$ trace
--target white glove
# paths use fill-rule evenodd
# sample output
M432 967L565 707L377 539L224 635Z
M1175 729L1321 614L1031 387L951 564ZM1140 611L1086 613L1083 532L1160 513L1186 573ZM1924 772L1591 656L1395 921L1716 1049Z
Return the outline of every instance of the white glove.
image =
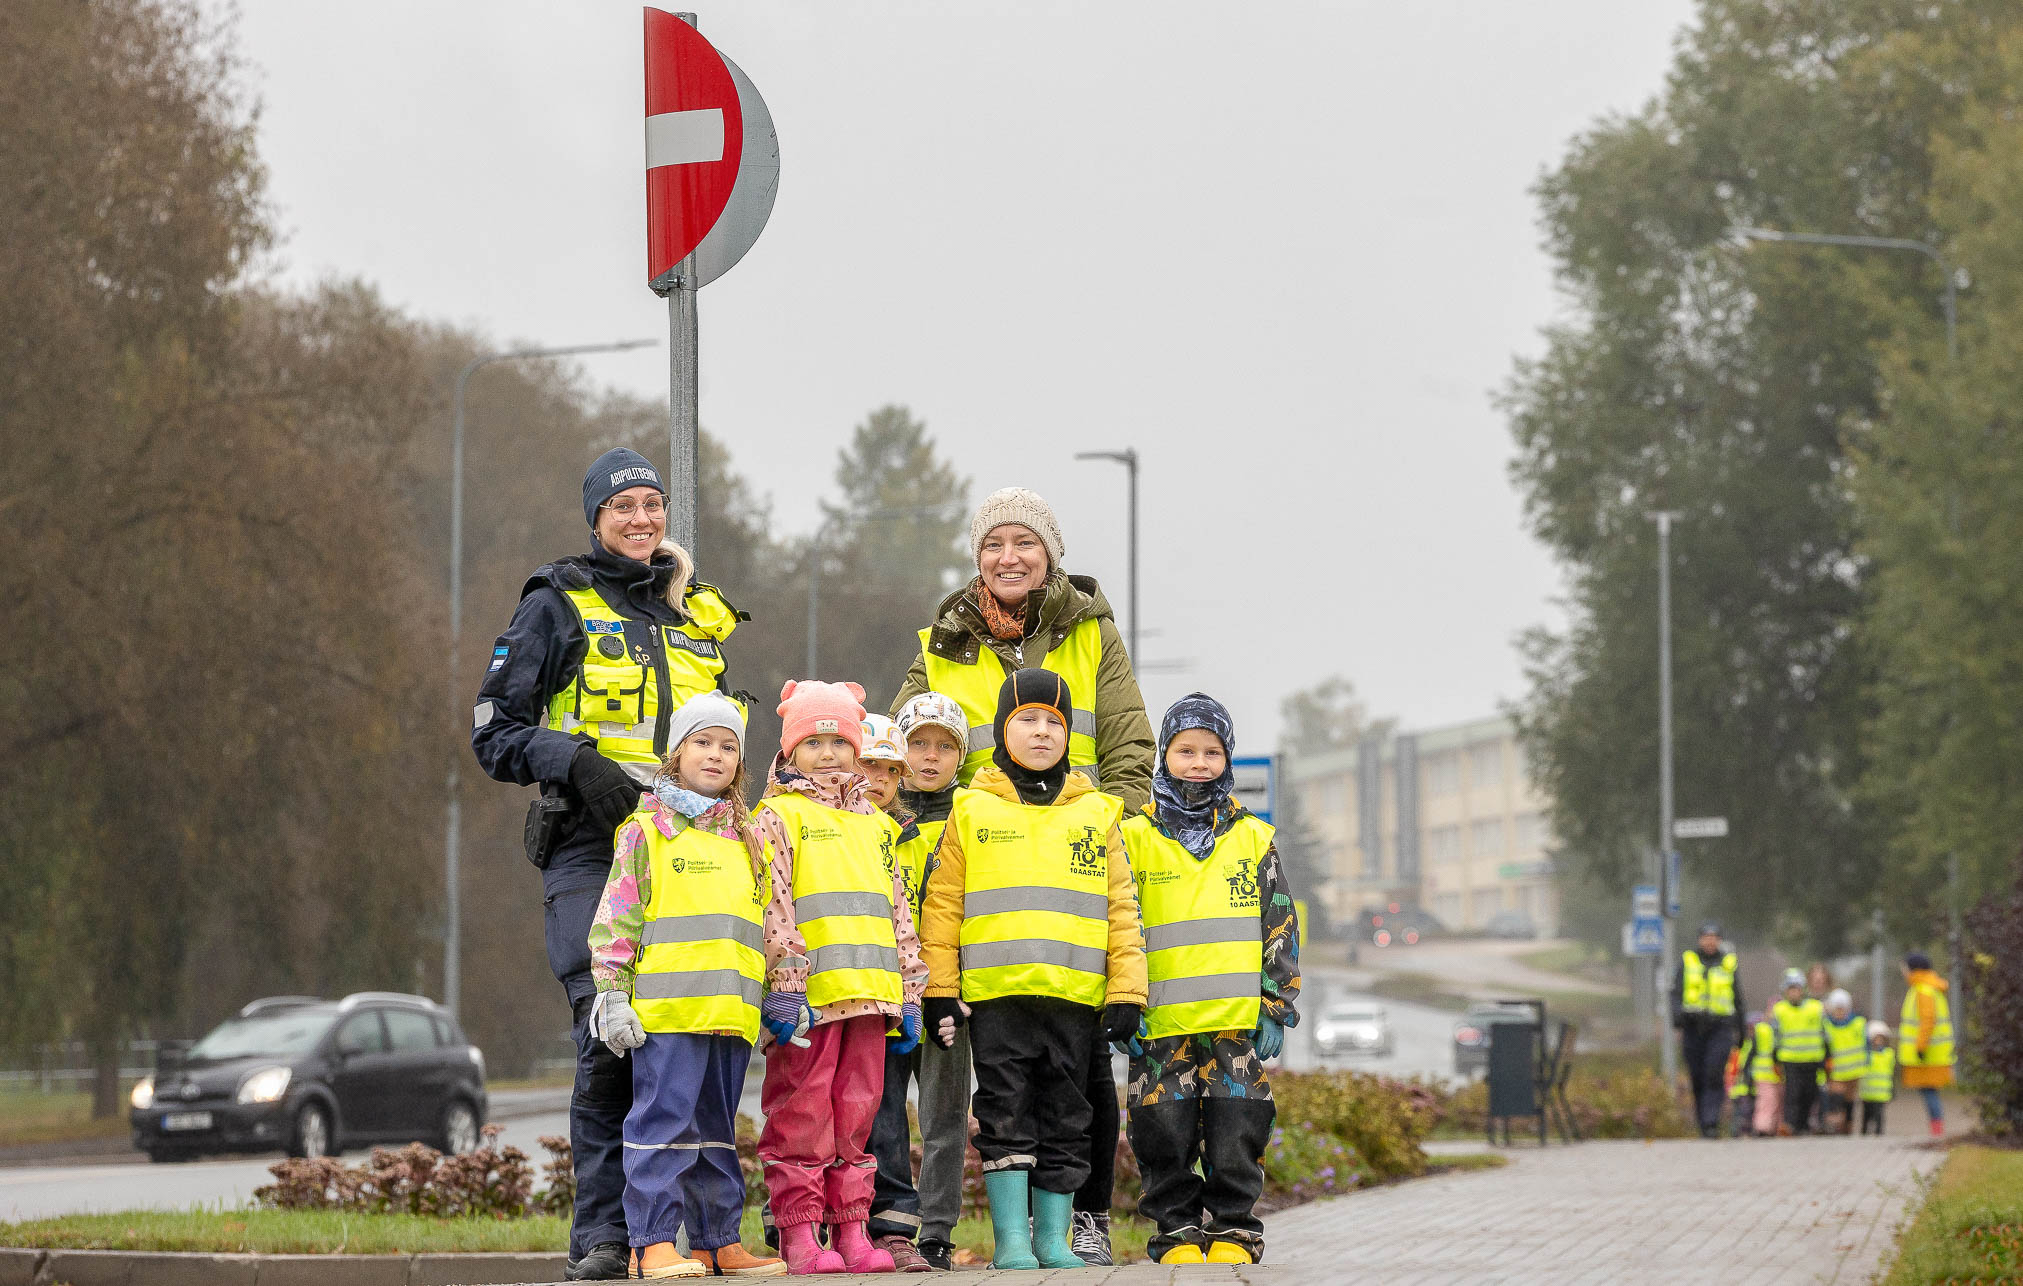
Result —
M591 1017L592 1034L603 1041L616 1056L624 1057L627 1051L641 1047L646 1039L644 1029L626 994L615 990L599 992Z

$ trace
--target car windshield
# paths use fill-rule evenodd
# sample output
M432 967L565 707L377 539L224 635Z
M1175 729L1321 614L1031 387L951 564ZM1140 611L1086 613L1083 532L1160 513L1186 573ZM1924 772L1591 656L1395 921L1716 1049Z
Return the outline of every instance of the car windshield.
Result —
M1381 1015L1378 1009L1367 1006L1351 1006L1332 1009L1327 1014L1328 1021L1341 1022L1370 1022L1378 1020Z
M193 1060L222 1060L247 1057L296 1055L311 1050L336 1020L336 1012L325 1007L303 1007L274 1013L229 1019L206 1035L189 1050L187 1057Z

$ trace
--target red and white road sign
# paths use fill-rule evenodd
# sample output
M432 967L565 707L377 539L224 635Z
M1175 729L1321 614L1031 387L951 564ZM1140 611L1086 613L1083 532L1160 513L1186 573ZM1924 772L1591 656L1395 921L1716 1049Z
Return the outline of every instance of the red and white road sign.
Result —
M645 11L645 147L649 283L665 294L668 276L690 254L696 255L694 288L714 280L743 257L765 225L777 192L778 146L770 115L748 78L697 31L672 13L648 7Z

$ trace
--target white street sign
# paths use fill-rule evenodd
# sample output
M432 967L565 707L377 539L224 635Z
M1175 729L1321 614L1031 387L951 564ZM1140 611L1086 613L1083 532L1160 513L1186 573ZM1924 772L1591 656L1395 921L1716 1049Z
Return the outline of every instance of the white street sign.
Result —
M1728 820L1724 817L1676 818L1673 829L1675 837L1681 839L1714 838L1726 837L1729 833Z

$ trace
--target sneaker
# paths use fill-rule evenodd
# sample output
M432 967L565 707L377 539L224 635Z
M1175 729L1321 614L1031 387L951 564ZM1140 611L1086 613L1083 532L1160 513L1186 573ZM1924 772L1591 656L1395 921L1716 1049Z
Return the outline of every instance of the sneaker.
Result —
M934 1270L943 1271L953 1271L953 1245L945 1240L923 1238L918 1245L917 1250L922 1259Z
M1072 1215L1070 1250L1088 1266L1110 1266L1114 1263L1110 1235L1110 1221L1108 1215L1077 1210Z
M891 1255L894 1265L894 1271L902 1273L924 1273L934 1271L934 1267L908 1237L897 1235L885 1235L873 1238L873 1245Z

